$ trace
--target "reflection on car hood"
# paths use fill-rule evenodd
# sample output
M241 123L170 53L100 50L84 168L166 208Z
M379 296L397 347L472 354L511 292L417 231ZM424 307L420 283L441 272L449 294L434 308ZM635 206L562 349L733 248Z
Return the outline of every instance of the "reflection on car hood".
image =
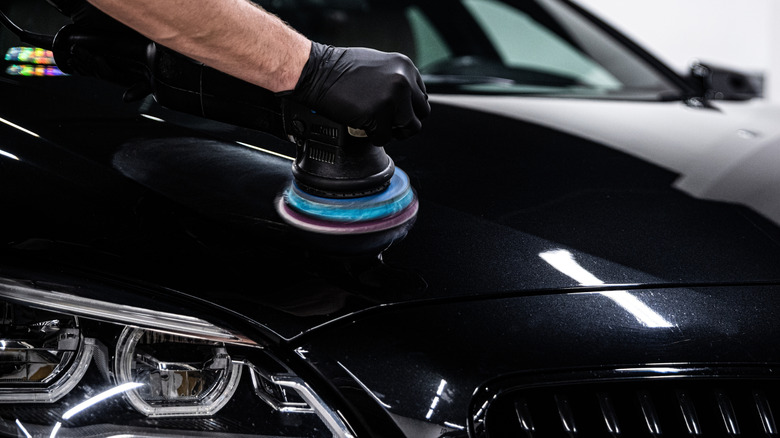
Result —
M432 97L435 101L488 112L546 126L589 139L635 156L679 174L674 186L696 197L741 203L749 206L780 224L780 174L773 170L780 161L780 127L776 122L780 116L780 107L759 101L747 102L716 102L713 107L706 109L691 107L680 102L652 103L637 101L539 98L525 97L500 97L451 95Z
M724 283L778 279L778 272L768 257L777 250L777 225L739 204L712 201L692 192L679 190L697 170L715 179L720 170L738 162L749 148L772 150L773 126L758 118L707 109L690 108L681 103L599 101L510 97L437 96L433 100L447 105L438 109L422 135L399 148L397 162L416 179L421 198L434 191L410 240L424 240L420 247L432 249L424 255L448 260L440 280L452 291L465 288L498 291L539 289L608 284ZM777 177L775 172L732 181L732 189L746 192L757 189L754 183ZM712 152L734 143L739 152L719 155L714 161ZM416 256L410 252L398 257L399 264ZM442 218L429 225L425 213ZM718 166L703 164L703 156ZM430 270L426 278L433 282Z
M0 110L0 116L16 125L0 124L4 154L6 225L3 234L5 261L31 260L33 267L41 260L156 284L220 303L263 324L286 339L350 313L396 304L524 295L576 289L598 290L712 284L774 283L780 280L780 234L777 225L747 206L707 199L684 182L710 169L698 160L733 140L742 153L772 137L742 117L727 128L730 112L688 108L676 103L621 103L491 97L467 102L433 96L434 109L421 134L386 147L396 164L408 173L422 205L410 234L381 253L348 258L314 252L274 213L273 200L290 181L290 160L243 145L235 141L289 154L291 148L279 139L165 111L148 100L136 108L74 96L42 95L28 101L44 103ZM726 180L733 193L751 193L763 176L733 169ZM0 83L4 94L18 103L38 91ZM753 139L738 136L736 126L757 135ZM156 116L155 120L138 116L137 110ZM730 169L724 158L716 170ZM744 167L753 164L739 153Z

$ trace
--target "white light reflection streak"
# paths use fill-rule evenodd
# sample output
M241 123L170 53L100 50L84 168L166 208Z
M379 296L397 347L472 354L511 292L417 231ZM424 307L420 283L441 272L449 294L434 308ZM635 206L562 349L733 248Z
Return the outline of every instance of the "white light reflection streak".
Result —
M633 315L639 322L647 327L654 328L672 327L672 324L629 292L624 291L618 291L600 292L600 294L612 300L617 304ZM573 279L582 285L602 285L605 283L599 279L580 265L577 262L569 251L561 249L539 253L540 257L553 267L559 271Z
M438 387L436 394L426 415L426 419L430 419L432 416L436 407L438 404L443 393L444 389L447 384L446 380L442 379Z
M51 434L50 433L50 438L54 438L59 430L61 428L62 424L61 422L57 422L53 428Z
M684 369L667 367L651 367L649 368L619 368L614 370L617 372L649 372L661 374L678 374L682 372L688 370Z
M15 423L23 434L24 434L26 438L32 438L32 436L22 424L19 419L16 419Z
M7 125L27 134L35 137L40 138L40 136L34 132L20 126L0 117L0 122L1 122Z
M165 122L165 120L158 117L143 113L140 113L140 117L141 116L150 120L152 120L158 122Z
M84 410L106 399L121 393L143 386L143 383L129 382L105 391L79 404L66 412L62 416L62 420L67 420Z
M236 143L249 148L253 149L272 155L292 161L294 161L294 158L286 155L269 150L243 142L239 141L236 141Z
M337 361L338 365L342 367L342 369L350 375L356 383L358 383L365 392L372 396L372 398L387 409L391 409L393 407L379 399L377 395L372 391L361 381L344 365L340 362Z
M10 153L3 150L0 150L0 155L2 155L15 160L19 161L19 158L13 154Z
M446 426L457 429L462 430L466 429L464 428L466 427L456 424L445 421L443 424Z

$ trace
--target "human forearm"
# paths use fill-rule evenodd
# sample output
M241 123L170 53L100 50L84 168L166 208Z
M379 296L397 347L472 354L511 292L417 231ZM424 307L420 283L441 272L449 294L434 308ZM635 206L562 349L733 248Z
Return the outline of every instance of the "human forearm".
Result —
M311 42L277 18L245 0L89 0L93 5L154 41L229 74L275 92L293 89L309 56Z
M216 69L277 93L284 91L286 97L322 114L336 122L365 130L376 145L383 145L393 138L404 138L421 130L421 120L431 112L422 78L410 58L397 53L387 53L365 48L339 48L313 43L276 17L246 0L87 0L99 9L156 42Z

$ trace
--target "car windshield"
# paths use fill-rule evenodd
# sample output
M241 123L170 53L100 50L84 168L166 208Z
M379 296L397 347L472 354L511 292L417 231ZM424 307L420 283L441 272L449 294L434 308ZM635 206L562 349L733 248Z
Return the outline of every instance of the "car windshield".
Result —
M680 89L666 76L565 2L557 0L472 0L438 1L303 0L288 2L258 1L262 6L279 14L293 26L315 41L340 46L361 46L404 53L412 59L422 72L429 92L500 94L546 94L589 97L663 99L680 95Z

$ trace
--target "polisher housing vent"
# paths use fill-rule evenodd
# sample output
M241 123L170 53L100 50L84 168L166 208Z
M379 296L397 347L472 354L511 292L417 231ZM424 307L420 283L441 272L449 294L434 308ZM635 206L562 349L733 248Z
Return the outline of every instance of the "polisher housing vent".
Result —
M330 151L317 147L309 147L308 152L308 158L329 164L335 164L336 154Z

